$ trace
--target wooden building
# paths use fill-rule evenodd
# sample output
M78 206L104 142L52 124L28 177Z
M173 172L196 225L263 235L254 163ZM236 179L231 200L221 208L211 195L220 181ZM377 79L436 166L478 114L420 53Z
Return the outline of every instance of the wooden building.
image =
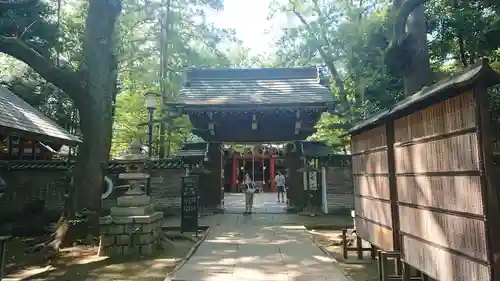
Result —
M81 142L77 137L70 134L46 116L31 106L26 102L3 86L0 86L0 160L51 160L55 151L59 150L63 144L77 144Z

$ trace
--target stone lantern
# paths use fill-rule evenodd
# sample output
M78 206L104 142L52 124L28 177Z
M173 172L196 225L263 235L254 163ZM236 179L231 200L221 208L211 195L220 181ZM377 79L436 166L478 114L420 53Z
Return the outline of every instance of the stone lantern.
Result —
M163 212L154 212L154 206L151 202L151 197L144 192L141 187L151 175L144 172L145 163L148 157L141 153L141 143L139 139L135 139L130 145L127 154L117 161L123 163L126 167L126 172L118 175L119 178L128 181L128 189L123 195L118 197L116 207L112 207L110 216L100 217L101 235L99 251L99 255L104 256L120 256L128 254L132 254L149 255L153 253L154 247L160 243L161 225L161 221L163 217Z

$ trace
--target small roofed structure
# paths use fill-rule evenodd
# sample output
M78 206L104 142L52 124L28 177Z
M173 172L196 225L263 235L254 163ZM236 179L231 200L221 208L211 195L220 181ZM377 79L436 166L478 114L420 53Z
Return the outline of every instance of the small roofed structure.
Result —
M15 136L31 140L48 141L51 143L64 144L77 144L82 142L79 138L71 134L57 124L49 118L31 106L26 102L3 86L0 86L0 136Z
M194 142L192 143L187 143L179 150L178 155L182 159L185 164L185 168L187 168L190 173L197 174L209 173L209 171L204 168L204 162L208 161L209 144L205 142Z
M200 159L202 160L207 157L208 149L208 143L204 142L195 142L191 143L187 143L179 150L178 155L179 157L186 158Z
M302 141L301 144L300 142L301 146L302 155L309 158L327 158L331 155L333 154L333 149L325 143L316 141Z
M315 124L323 112L333 108L333 96L328 86L329 80L318 67L304 67L302 68L267 68L245 69L189 69L186 74L186 80L175 104L179 111L189 115L190 120L194 127L193 133L208 141L241 143L256 142L268 142L302 140L313 133Z
M500 84L500 74L488 66L488 60L483 59L480 63L422 90L383 112L358 124L349 131L351 138L352 166L355 195L355 220L357 235L383 251L389 251L399 254L405 270L412 268L435 280L450 281L500 280L500 241L498 237L500 230L498 176L498 167L494 167L491 119L487 87Z

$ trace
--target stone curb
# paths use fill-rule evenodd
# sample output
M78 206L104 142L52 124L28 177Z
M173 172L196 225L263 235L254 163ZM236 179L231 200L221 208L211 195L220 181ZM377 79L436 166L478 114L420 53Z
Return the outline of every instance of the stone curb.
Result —
M354 228L352 224L347 225L337 225L333 226L330 224L310 223L312 224L304 224L304 227L309 230L310 229L317 229L322 230L320 229L331 230L335 230L350 229Z
M176 265L172 271L168 274L164 280L165 281L170 281L174 280L172 278L175 274L190 258L196 251L198 248L204 241L210 233L212 229L212 226L209 226L205 231L202 236L191 248L185 256L181 261L181 262Z
M323 246L317 242L315 240L313 235L309 233L308 233L312 242L328 257L334 260L332 263L334 267L335 267L340 270L345 277L348 281L355 281L347 271L340 265L335 257Z

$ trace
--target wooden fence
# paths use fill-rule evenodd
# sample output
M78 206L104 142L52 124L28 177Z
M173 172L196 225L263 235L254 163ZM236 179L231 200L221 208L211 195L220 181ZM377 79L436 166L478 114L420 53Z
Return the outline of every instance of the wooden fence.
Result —
M0 175L6 183L6 189L4 194L0 199L0 221L5 217L12 217L21 212L24 206L36 199L42 199L45 203L45 210L57 213L63 211L65 189L69 182L69 169L73 166L74 162L50 160L15 160L11 161L0 161ZM181 179L184 172L182 159L173 158L153 161L146 164L147 168L151 163L152 173L152 191L151 196L157 210L161 210L167 215L175 215L179 213L180 207ZM112 181L115 186L128 183L118 179L118 174L125 171L125 164L111 160L105 173ZM116 205L116 197L125 193L126 189L115 189L111 195L102 202L102 207L105 211Z
M421 91L396 105L391 109L359 124L350 130L353 156L353 172L355 193L356 225L359 236L384 250L399 252L404 263L437 280L444 281L500 280L500 260L493 257L500 255L500 223L499 200L496 188L496 177L493 165L493 150L487 92L487 87L500 83L500 75L488 66L488 62L484 60L479 64Z

